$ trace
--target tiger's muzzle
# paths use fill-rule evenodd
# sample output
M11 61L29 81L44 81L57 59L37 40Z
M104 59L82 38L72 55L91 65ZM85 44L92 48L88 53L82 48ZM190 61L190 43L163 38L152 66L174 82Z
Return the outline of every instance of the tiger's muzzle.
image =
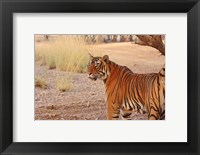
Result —
M96 76L91 73L89 73L88 78L90 78L92 80L96 81L97 80L97 76Z

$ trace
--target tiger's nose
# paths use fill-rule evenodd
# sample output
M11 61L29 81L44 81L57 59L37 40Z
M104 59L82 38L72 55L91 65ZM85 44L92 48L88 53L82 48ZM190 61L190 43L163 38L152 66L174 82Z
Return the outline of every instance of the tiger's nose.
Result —
M91 72L90 74L89 72L88 77L90 77L88 78L93 77Z

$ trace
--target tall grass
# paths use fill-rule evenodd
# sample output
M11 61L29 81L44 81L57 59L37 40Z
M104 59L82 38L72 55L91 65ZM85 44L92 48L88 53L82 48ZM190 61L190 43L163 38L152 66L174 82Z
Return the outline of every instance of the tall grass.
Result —
M41 65L47 65L49 69L53 69L55 68L59 70L66 71L82 73L86 72L86 68L88 61L88 54L86 46L83 38L81 38L70 36L59 36L49 41L37 43L35 43L36 61L39 61Z

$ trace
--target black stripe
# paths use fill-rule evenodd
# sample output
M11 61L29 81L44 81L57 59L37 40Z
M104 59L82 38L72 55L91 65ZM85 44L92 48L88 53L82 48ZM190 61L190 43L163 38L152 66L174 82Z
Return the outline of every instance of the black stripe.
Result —
M165 110L161 113L160 120L161 120L165 119Z
M157 82L158 86L160 86L159 77L157 75Z
M153 102L153 104L151 101L150 105L153 106L151 105L155 106L158 110L160 108L157 106L154 98L152 98Z
M156 86L158 87L158 101L160 104L160 86Z
M118 116L112 116L112 118L119 118L119 114Z
M152 106L150 106L150 112L152 108L154 111L159 112L159 109L156 109Z
M153 114L152 113L149 117L150 120L150 117L154 117L157 121L157 117Z
M125 118L128 118L132 113L126 113L122 116Z
M120 78L120 74L117 80L117 84L116 82L117 87L116 91L115 98L114 102L116 102L116 97L118 96L117 93L119 89L119 84L120 86L119 81L122 80L122 77L124 73L122 71L122 74ZM120 66L120 70L121 72L121 68Z
M163 77L164 77L164 75L160 73L158 74Z

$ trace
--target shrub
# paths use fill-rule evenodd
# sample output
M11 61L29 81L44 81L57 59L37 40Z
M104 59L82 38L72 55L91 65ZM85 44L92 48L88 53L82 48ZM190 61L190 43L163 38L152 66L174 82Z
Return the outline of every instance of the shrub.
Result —
M40 76L36 76L35 79L35 86L38 87L46 89L47 88L47 84L44 78Z
M56 83L57 90L61 91L62 92L68 91L72 90L73 85L72 84L72 77L70 76L65 76L67 77L57 78Z
M84 39L82 38L70 36L57 36L56 38L46 42L35 43L36 57L36 61L40 61L40 65L47 65L49 69L53 69L55 68L59 70L65 71L82 73L86 72L86 68L88 61L88 52L86 48Z

